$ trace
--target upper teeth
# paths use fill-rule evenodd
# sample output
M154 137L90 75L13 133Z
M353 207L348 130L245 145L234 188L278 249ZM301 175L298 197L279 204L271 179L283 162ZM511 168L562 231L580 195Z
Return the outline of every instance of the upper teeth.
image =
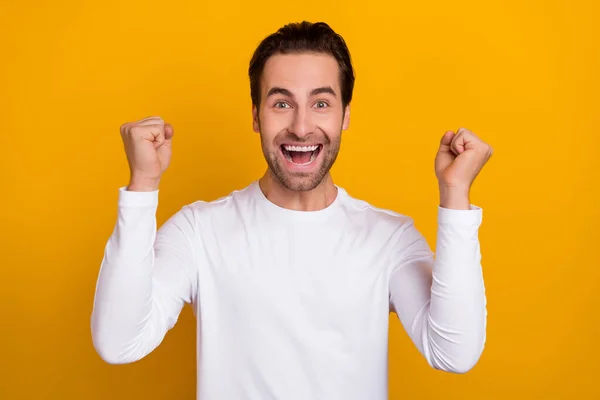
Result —
M300 152L304 152L315 151L319 146L320 145L306 146L300 146L284 145L285 150L290 151Z

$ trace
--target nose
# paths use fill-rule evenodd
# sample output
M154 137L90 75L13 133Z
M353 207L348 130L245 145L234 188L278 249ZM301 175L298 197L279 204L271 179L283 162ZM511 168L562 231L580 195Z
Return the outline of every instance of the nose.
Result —
M311 117L311 114L305 110L301 108L297 108L293 116L293 120L291 122L290 131L294 134L300 138L303 138L310 134L314 131L314 124Z

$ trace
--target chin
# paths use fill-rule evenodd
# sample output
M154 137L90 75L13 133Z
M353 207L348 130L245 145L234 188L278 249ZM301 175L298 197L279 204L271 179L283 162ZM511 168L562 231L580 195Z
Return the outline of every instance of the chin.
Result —
M280 181L284 187L291 191L310 191L316 188L322 181L324 177L316 176L312 176L300 177L292 175L292 176L283 176L283 179L279 178Z
M284 144L280 145L277 159L278 168L274 170L275 174L282 184L288 189L294 191L309 191L315 189L322 181L325 177L329 169L327 161L327 148L321 143L299 145L295 144Z

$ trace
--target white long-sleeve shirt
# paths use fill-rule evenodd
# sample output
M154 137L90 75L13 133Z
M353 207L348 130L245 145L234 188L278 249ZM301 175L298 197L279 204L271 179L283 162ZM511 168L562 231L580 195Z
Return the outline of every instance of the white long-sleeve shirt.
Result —
M483 210L472 204L469 210L438 209L438 230L435 256L409 216L378 208L354 198L341 187L333 204L319 211L297 211L284 209L267 200L256 181L244 188L212 202L200 201L185 205L157 230L156 217L159 192L134 192L119 188L118 219L106 246L98 279L91 322L94 345L101 358L110 363L127 363L139 360L155 349L175 324L184 304L192 304L197 320L197 398L201 400L264 400L268 399L303 400L387 400L388 313L395 312L416 347L432 367L462 374L473 367L482 353L486 336L486 304L478 232Z

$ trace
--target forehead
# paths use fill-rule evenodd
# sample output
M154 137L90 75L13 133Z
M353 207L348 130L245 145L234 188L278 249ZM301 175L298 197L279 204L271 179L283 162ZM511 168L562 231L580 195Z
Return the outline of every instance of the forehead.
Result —
M272 87L276 86L285 88L293 92L307 92L317 87L330 86L339 94L339 67L335 58L328 54L317 54L304 53L300 54L278 54L270 57L265 64L262 76L262 89L263 93L267 91Z

